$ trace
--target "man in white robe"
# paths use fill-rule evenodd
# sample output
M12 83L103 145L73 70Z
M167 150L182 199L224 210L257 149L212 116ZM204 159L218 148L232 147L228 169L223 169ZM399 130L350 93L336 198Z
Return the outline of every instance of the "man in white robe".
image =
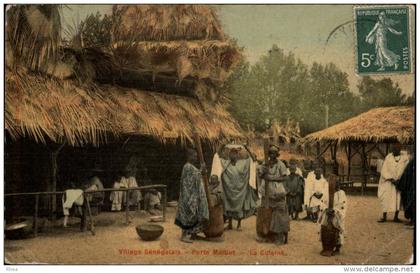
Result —
M328 207L328 199L329 193L328 184L327 180L323 177L322 173L322 169L319 163L316 166L314 171L309 173L305 180L304 197L304 206L307 212L309 219L315 222L318 220L318 214Z
M381 169L381 174L379 182L378 191L378 197L380 201L382 209L383 214L382 218L377 221L380 223L386 222L388 212L394 212L394 222L401 222L398 218L398 214L401 208L401 199L400 192L396 189L396 185L401 177L402 174L409 161L409 158L406 152L402 152L399 143L393 146L392 153L388 154L385 158L383 165Z
M337 215L340 219L341 225L339 240L335 250L337 253L339 252L341 247L344 243L345 221L346 212L347 208L347 200L346 193L341 189L340 188L340 184L337 180L336 185L336 190L334 194L334 210Z

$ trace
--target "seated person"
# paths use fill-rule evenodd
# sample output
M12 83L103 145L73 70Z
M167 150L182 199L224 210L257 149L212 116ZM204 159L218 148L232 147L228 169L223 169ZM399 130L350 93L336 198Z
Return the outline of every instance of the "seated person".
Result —
M84 201L83 190L76 187L74 183L71 183L70 189L65 190L65 191L62 197L62 203L64 218L63 225L64 227L68 227L68 220L70 213L70 209L75 205L77 208L79 215L82 216L82 220L83 218L83 210L82 206L84 205ZM82 223L83 225L83 220Z
M222 195L222 191L220 182L217 175L212 175L209 182L210 198L212 207L213 206L215 206L223 204Z
M86 192L91 191L102 190L105 188L104 187L101 181L97 176L94 175L89 178L88 182L85 186L85 190ZM104 197L105 193L103 192L96 192L92 194L89 194L88 196L88 200L93 203L102 205L104 200Z
M151 189L147 191L144 197L145 210L149 212L151 214L156 214L154 210L160 210L162 209L161 200L162 196L160 192L155 189Z

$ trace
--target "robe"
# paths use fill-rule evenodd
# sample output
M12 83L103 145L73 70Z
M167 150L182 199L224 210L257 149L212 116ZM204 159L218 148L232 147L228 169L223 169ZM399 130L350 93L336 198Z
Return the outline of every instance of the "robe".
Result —
M301 212L302 210L303 199L304 189L304 181L302 177L298 175L294 174L296 175L288 175L288 176L285 182L285 186L288 193L287 197L287 201L289 212Z
M285 233L289 232L290 228L289 221L289 216L287 202L286 197L284 191L284 197L280 200L270 200L271 205L272 209L272 217L270 225L270 231L277 234L281 233Z
M334 193L334 209L336 214L340 217L340 221L341 227L340 226L339 244L342 245L344 244L345 221L345 219L347 208L347 200L345 192L343 190L339 190Z
M110 195L110 201L112 202L111 211L120 211L122 206L124 192L122 191L112 191ZM113 189L117 189L121 188L121 185L119 181L115 181L117 182L114 182Z
M415 195L415 159L411 159L405 169L403 173L397 186L397 190L401 191L401 201L405 211L405 217L408 219L414 219L415 213L415 204L416 200Z
M314 172L310 172L305 180L304 197L304 204L307 209L316 209L318 206L321 211L328 207L329 192L329 188L327 180L321 175L320 180L316 179ZM320 200L313 195L318 192L323 194Z
M277 162L271 166L268 167L268 179L272 179L274 180L287 175L287 169L283 162L279 160L277 160ZM269 194L269 198L274 196L276 194L285 191L284 182L269 182L268 186ZM258 190L259 195L262 201L263 201L265 194L265 180L263 179L262 178L261 185ZM265 204L260 204L263 205Z
M382 209L382 212L386 213L389 212L393 212L401 210L401 196L395 185L388 180L391 179L399 180L405 168L408 163L408 158L407 154L401 151L401 155L396 157L391 153L386 156L383 165L381 169L381 174L378 187L378 197L380 201Z
M256 193L256 165L250 157L246 159L240 159L233 165L231 161L222 158L221 159L217 153L214 156L213 161L211 175L217 175L222 185L222 197L225 217L232 218L237 220L246 218L252 216L255 212L257 205L257 201L258 197Z
M134 191L127 192L124 194L123 199L124 205L126 201L126 198L128 198L128 201L129 206L138 204L142 198L141 193L139 190L132 190ZM138 187L138 185L135 177L133 176L131 176L127 178L123 176L121 179L120 183L124 185L125 185L126 188L133 188ZM128 193L128 197L127 196Z
M269 207L272 208L272 213L270 225L270 231L277 234L281 233L285 233L290 230L289 223L289 214L287 204L287 197L286 199L287 190L285 185L285 181L281 182L276 182L271 180L276 180L286 175L287 171L285 164L282 161L278 160L275 163L268 167L267 173L265 178L261 182L261 186L258 191L261 198L262 204L260 205L265 206L264 202L265 198L265 182L269 183L268 186ZM276 200L279 194L285 195L281 200ZM267 179L269 181L264 181Z
M201 232L209 220L209 210L204 187L200 170L190 163L186 163L183 168L181 176L180 187L180 193L177 210L175 221L175 224L180 227L186 232L191 234Z
M83 190L79 189L69 189L68 191L67 189L62 197L63 214L66 216L70 215L69 214L69 210L72 208L73 204L77 205L78 206L82 206L84 202Z

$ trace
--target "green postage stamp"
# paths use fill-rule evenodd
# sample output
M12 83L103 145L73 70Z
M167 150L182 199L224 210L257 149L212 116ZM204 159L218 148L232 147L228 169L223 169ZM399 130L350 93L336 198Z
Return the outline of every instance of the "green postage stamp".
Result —
M388 73L409 73L411 70L411 65L412 59L410 47L410 10L408 6L371 6L367 7L354 7L355 17L356 45L356 69L359 74Z

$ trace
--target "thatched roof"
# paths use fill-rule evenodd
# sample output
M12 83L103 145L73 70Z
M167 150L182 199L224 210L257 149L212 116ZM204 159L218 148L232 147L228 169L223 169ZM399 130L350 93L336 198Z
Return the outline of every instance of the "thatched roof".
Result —
M62 81L38 75L23 74L19 75L7 70L6 75L5 106L5 127L13 138L28 136L39 142L45 142L47 137L57 143L65 140L71 145L83 145L89 143L97 145L106 141L106 137L110 134L118 136L130 134L151 135L161 140L172 138L191 139L194 128L201 137L212 141L226 137L241 137L241 131L237 124L220 104L212 105L192 98L118 87L119 86L88 84L78 85L74 81L66 80Z
M20 62L33 70L41 70L47 66L49 62L57 60L57 53L61 39L60 5L42 4L44 5L7 5L6 10L6 46L7 50L6 55L7 64L11 67L15 65L15 61L13 56L18 56Z
M162 73L176 76L181 83L184 78L190 77L199 80L208 79L217 85L224 82L239 62L241 58L241 54L238 48L228 41L212 40L197 40L195 41L176 41L154 42L137 42L130 44L130 50L125 47L126 42L116 42L113 46L113 52L116 60L119 61L121 66L151 71L157 74Z
M214 8L208 5L113 5L112 51L114 58L120 67L136 69L142 72L153 72L154 75L161 74L173 76L180 82L187 78L197 81L205 81L213 86L221 86L239 62L241 58L241 49L223 34L221 26Z
M415 135L414 127L415 123L415 116L414 107L385 107L383 108L375 108L350 119L320 131L308 135L302 140L307 143L321 141L336 141L340 142L349 141L378 142L393 142L397 141L403 144L413 143Z
M218 19L215 9L208 5L179 5L113 5L113 41L135 39L139 41L186 40L217 39L223 39L224 35L221 28L221 24Z

